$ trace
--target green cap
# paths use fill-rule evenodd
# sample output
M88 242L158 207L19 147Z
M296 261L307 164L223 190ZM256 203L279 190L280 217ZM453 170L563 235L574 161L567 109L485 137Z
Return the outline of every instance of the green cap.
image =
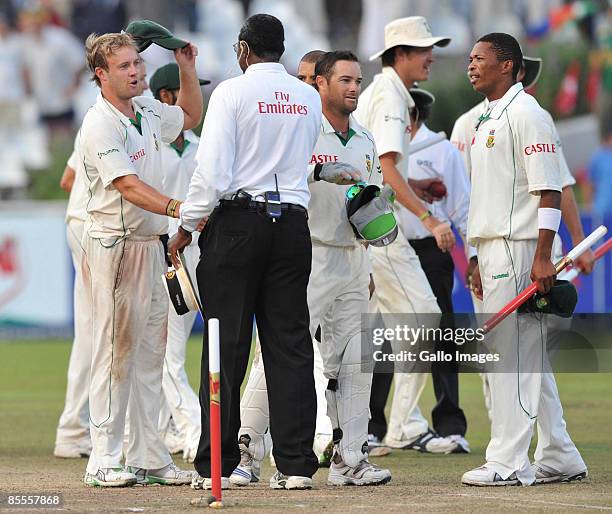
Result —
M576 289L572 283L564 280L557 279L548 293L544 295L538 293L532 297L519 308L519 312L524 312L554 314L566 318L571 317L577 304L578 298Z
M187 46L188 42L174 36L168 29L157 23L149 20L138 20L130 23L126 29L125 32L131 35L135 41L139 52L143 51L153 43L169 50L174 50Z
M541 58L523 56L523 62L525 70L525 75L522 81L524 88L528 88L533 87L539 78L541 72L542 62Z
M169 63L157 69L151 77L149 81L149 88L156 99L157 99L159 90L163 88L171 90L180 89L179 68L176 63ZM210 84L210 80L198 79L201 86L204 85Z

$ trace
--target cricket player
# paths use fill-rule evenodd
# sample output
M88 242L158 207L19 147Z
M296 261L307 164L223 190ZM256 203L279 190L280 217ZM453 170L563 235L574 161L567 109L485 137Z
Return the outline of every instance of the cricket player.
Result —
M319 50L314 50L305 54L300 61L296 75L298 79L314 87L316 85L315 78L315 64L326 52Z
M200 437L200 407L198 398L189 383L185 369L185 358L186 344L196 318L196 312L188 312L180 317L171 306L168 312L168 334L164 364L162 387L165 400L160 418L160 431L165 434L169 433L170 415L178 431L178 440L185 461L193 462ZM190 181L196 166L195 156L200 139L190 130L181 132L172 143L163 143L161 149L161 158L163 170L163 190L169 197L182 199L186 197ZM168 105L175 105L180 93L180 84L179 69L177 63L170 63L157 69L151 77L150 84L151 92L156 99ZM200 254L197 244L197 236L183 253L186 264L191 273L195 273ZM174 235L178 228L178 220L169 219L169 236ZM199 85L209 84L211 81L199 79Z
M195 71L196 48L187 42L173 38L166 42L175 46L175 58L180 69L181 92L174 107L149 98L136 96L139 91L138 73L142 62L132 38L125 32L89 36L86 42L87 64L100 91L95 105L86 114L77 142L77 151L89 189L88 214L83 242L89 268L92 295L93 331L89 400L92 449L84 481L88 485L107 487L129 486L137 483L183 484L191 482L192 472L178 471L157 431L168 314L168 299L160 277L165 268L161 236L167 232L166 216L178 218L181 202L162 194L161 143L174 141L181 131L198 125L202 114L202 97ZM124 467L121 463L122 447L126 409L129 409L129 438Z
M60 182L60 187L70 193L66 214L67 240L71 253L75 271L74 294L74 339L68 367L65 405L57 427L54 455L61 458L80 458L89 457L91 450L91 440L89 430L89 389L83 385L88 384L91 362L91 293L89 289L89 271L82 245L82 238L87 215L86 207L89 196L86 181L81 172L77 177L77 170L82 170L79 158L76 154L76 140L75 147L67 163ZM142 62L139 78L138 97L148 88L145 66Z
M396 194L396 201L414 213L435 239L441 250L449 252L454 244L454 237L449 224L438 219L424 206L409 184L408 167L410 136L410 111L415 105L408 91L416 82L428 80L434 46L446 46L451 40L445 37L434 37L425 18L415 16L394 20L385 27L385 48L371 57L370 61L381 57L383 67L382 73L374 77L374 81L362 94L354 117L373 133L379 155L385 183L390 184ZM393 244L380 248L371 248L372 267L376 289L377 309L384 314L411 315L414 327L423 324L437 326L440 309L414 250L405 238L398 238ZM429 426L416 404L425 385L427 375L423 373L395 373L395 392L385 444L394 448L410 448L426 452L449 453L457 448L456 442L439 437Z
M346 187L322 182L318 174L325 173L324 163L341 163L358 171L367 183L377 185L382 185L382 175L373 138L369 132L358 124L351 114L357 106L362 77L357 57L349 51L327 52L317 60L315 67L316 86L321 96L323 111L321 131L311 160L312 175L310 185L309 224L313 246L313 263L308 289L311 334L321 325L322 342L319 346L327 380L327 412L332 422L334 445L327 484L340 486L384 484L391 480L391 473L367 461L367 445L371 373L365 372L362 366L373 362L363 362L361 346L361 314L368 310L370 263L364 246L355 236L346 214ZM234 474L244 471L249 472L249 462L243 461ZM265 414L265 407L259 410Z
M525 93L518 77L523 58L519 43L509 34L491 33L480 38L471 52L467 76L475 90L485 95L489 102L487 110L479 119L470 149L472 189L468 225L469 242L477 249L485 313L496 313L532 281L537 281L539 292L546 293L554 282L556 271L551 261L553 241L561 220L561 195L562 179L555 130L548 117L533 97ZM510 316L491 333L488 344L499 353L504 372L487 373L491 394L491 440L487 448L485 465L465 473L462 478L463 484L485 486L533 484L540 473L538 463L532 467L528 454L535 416L551 418L551 406L559 412L561 408L552 373L542 373L546 368L546 354L543 350L546 338L546 322L533 314ZM546 481L574 480L586 476L586 467L575 447L550 441L544 450Z

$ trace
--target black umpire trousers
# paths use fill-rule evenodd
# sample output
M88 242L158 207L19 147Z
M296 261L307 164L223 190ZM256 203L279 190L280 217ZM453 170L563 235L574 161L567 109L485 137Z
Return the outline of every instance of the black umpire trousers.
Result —
M467 424L465 416L459 405L458 374L458 365L454 360L447 362L434 362L431 367L432 379L437 402L432 411L432 422L434 430L442 436L457 435L464 436L467 430ZM454 277L454 265L451 255L440 250L436 243L435 239L433 237L420 240L409 240L419 259L442 313L440 328L454 327L453 316L452 293ZM390 389L393 376L387 364L379 361L374 368L370 405L371 417L368 431L382 440L387 430L387 423L384 411ZM454 342L436 343L435 350L440 350L454 354ZM383 353L392 353L391 344L386 341L382 348Z
M319 466L312 449L317 407L313 374L313 350L309 327L309 314L307 304L307 288L311 267L311 243L306 211L300 207L283 205L282 216L274 222L256 207L235 207L231 202L223 202L212 214L199 240L201 258L197 268L197 278L205 319L218 318L220 327L222 463L222 476L229 477L240 461L238 438L240 426L240 390L247 368L255 317L259 334L268 390L271 434L274 440L274 455L278 470L287 475L313 476ZM202 477L210 477L208 342L205 329L201 368L200 395L202 430L194 467Z

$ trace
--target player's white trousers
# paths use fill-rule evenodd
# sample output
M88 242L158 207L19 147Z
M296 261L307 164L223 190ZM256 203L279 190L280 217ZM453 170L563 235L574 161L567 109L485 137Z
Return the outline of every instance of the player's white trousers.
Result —
M126 411L129 407L129 441L127 446L125 464L141 468L156 469L167 465L172 461L157 429L158 425L163 363L167 336L168 298L161 279L165 266L162 243L158 238L132 238L118 242L97 240L85 235L83 241L91 273L93 329L93 344L89 398L92 451L87 468L88 473L95 473L99 468L120 467Z
M376 290L375 294L376 300L371 306L385 315L385 325L389 328L394 328L393 314L398 314L403 317L396 322L403 324L407 321L406 315L411 315L411 324L416 327L425 326L438 327L440 310L435 296L414 250L405 238L400 236L390 245L383 247L371 247L370 254ZM387 433L389 440L411 440L428 431L428 423L417 405L427 379L427 373L409 373L403 372L394 374L394 394ZM395 352L406 348L399 348L395 343L391 342ZM424 314L428 316L418 316Z
M505 479L515 472L522 484L531 484L535 477L530 465L528 453L536 417L538 413L542 379L542 373L546 358L546 324L533 314L515 314L510 316L488 335L487 344L490 350L499 354L501 363L486 376L490 389L491 425L491 439L486 451L487 466ZM477 245L480 271L483 287L483 311L488 314L496 313L530 284L530 273L537 242L533 240L514 241L499 238L482 241Z
M362 330L361 315L368 312L370 267L366 250L363 246L338 247L313 243L312 258L312 269L308 289L311 334L321 325L322 342L320 348L325 377L329 380L326 393L327 409L334 431L341 430L339 450L344 462L352 468L367 457L363 450L368 436L369 408L373 363L373 348L362 348Z
M75 273L73 297L74 311L74 339L68 367L65 405L57 427L56 446L71 445L90 447L88 399L89 395L89 377L91 361L91 293L89 287L89 270L84 250L81 245L84 224L77 220L71 220L67 226L67 241L71 252Z
M189 445L197 445L200 435L201 418L199 400L189 383L185 368L186 343L190 335L197 313L189 312L179 317L171 304L168 313L168 335L163 370L162 388L169 410L182 437ZM191 277L195 277L195 270L199 259L200 251L197 245L188 245L184 251L184 258ZM160 426L166 427L165 420L160 420ZM197 295L197 285L194 280L194 285Z

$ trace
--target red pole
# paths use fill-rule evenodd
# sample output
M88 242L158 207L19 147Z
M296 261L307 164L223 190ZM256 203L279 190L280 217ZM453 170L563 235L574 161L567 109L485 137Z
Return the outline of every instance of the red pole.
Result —
M221 442L220 369L219 328L219 319L210 319L208 323L209 337L209 375L210 397L210 433L211 455L211 471L212 493L214 500L210 505L212 507L222 507L221 472Z

